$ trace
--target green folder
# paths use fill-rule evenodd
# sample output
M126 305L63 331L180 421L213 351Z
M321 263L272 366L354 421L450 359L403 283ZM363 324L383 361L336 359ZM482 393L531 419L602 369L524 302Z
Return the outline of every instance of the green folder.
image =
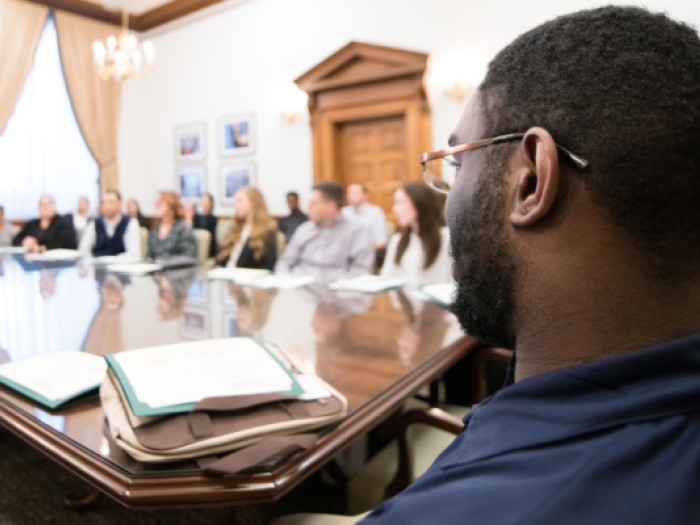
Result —
M68 407L92 399L97 390L101 385L104 378L104 370L99 374L95 374L95 379L88 385L77 388L71 390L69 394L59 398L51 399L43 395L38 391L32 387L30 383L22 383L6 377L4 373L10 366L15 367L21 366L22 368L30 367L43 361L58 359L63 355L70 352L54 352L31 357L17 361L11 361L0 366L0 383L39 404L51 410ZM87 358L88 356L97 360L102 360L99 356L88 354L82 354L80 358Z
M196 403L184 403L153 407L138 398L131 382L127 374L118 361L117 354L106 354L105 357L108 366L111 370L119 383L128 403L132 413L137 417L167 415L172 414L189 412L193 410ZM279 393L291 396L298 396L303 394L304 390L297 380L292 371L280 359L275 353L271 351L263 344L257 340L245 338L260 346L279 366L288 376L291 382L291 389ZM183 343L183 345L206 345L208 341L201 341L196 343ZM140 350L132 350L140 352L148 351L148 349L142 349ZM234 344L235 337L228 339ZM181 345L167 345L175 347Z

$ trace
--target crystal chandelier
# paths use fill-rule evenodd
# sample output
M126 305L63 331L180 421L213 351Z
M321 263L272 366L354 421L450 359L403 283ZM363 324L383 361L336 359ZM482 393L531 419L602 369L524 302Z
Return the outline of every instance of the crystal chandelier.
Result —
M154 70L155 52L153 44L149 41L140 42L134 33L128 31L128 8L125 4L122 10L122 27L119 37L109 36L104 43L100 41L94 42L93 49L94 67L99 77L104 80L114 79L120 81L139 74L143 71L150 71Z

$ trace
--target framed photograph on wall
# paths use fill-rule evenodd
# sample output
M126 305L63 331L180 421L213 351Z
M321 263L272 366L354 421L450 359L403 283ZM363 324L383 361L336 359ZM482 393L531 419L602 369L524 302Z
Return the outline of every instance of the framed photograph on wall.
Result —
M255 123L253 114L240 114L236 115L221 117L218 122L219 152L222 157L227 157L251 154L255 151Z
M204 308L187 306L184 310L179 321L179 334L181 338L198 340L211 338L211 324L210 313L208 309Z
M175 156L177 161L190 161L203 160L206 156L206 122L198 122L179 125L175 127Z
M241 335L240 329L238 325L238 320L236 312L224 312L223 315L222 333L222 337L237 337Z
M255 164L252 162L238 162L234 163L229 163L221 165L219 169L219 181L220 197L222 205L230 206L234 206L234 196L237 190L243 186L253 186L257 185Z
M201 277L195 277L188 290L187 297L187 303L206 304L209 302L209 281Z
M180 198L192 201L200 198L202 193L206 192L206 170L204 166L200 165L184 165L176 167L176 186L179 190Z

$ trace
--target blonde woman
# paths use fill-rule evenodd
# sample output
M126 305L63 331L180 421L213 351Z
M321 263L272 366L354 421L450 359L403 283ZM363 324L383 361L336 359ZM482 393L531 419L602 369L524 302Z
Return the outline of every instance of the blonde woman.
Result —
M217 262L228 267L233 267L263 269L273 270L277 259L277 223L269 214L263 195L258 189L246 186L239 189L234 196L234 200L236 212L233 223L221 245L217 258Z

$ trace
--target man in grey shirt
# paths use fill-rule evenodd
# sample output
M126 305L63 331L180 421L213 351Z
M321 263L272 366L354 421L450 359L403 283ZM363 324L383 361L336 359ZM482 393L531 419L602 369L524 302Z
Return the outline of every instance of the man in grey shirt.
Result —
M371 273L374 262L374 252L373 243L368 230L361 223L345 219L340 212L343 201L343 189L339 184L332 182L322 182L314 185L309 205L309 221L300 225L295 232L282 256L278 261L275 270L280 273L290 273L312 275L323 281L329 281L337 278Z

